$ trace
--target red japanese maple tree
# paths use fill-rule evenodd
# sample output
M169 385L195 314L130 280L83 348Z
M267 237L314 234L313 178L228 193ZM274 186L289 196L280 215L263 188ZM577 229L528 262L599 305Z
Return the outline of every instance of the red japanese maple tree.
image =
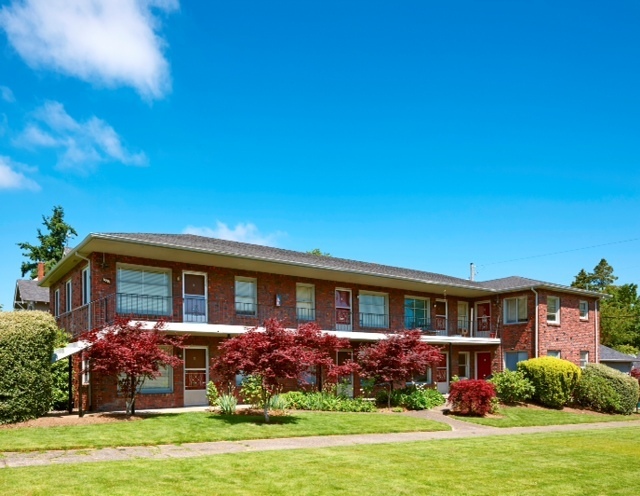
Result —
M213 360L213 370L227 380L232 380L237 373L261 377L261 392L265 421L269 423L269 408L271 398L280 391L282 379L297 379L312 366L322 366L327 373L328 380L334 380L341 375L348 374L355 366L352 362L338 367L334 362L333 358L338 350L350 346L348 340L338 338L329 334L324 334L315 323L303 324L296 329L287 329L278 319L268 319L264 325L264 329L253 328L242 334L223 342L219 347L221 354Z
M441 358L440 349L421 341L421 333L417 330L404 330L389 334L383 339L374 344L360 348L357 355L357 361L361 369L360 373L364 377L373 379L378 383L385 383L389 386L388 404L390 408L393 388L395 382L404 382L412 380L415 376L424 375L431 366L439 362Z
M154 379L161 374L161 367L168 366L179 366L183 361L160 346L168 346L183 347L183 342L186 336L169 336L162 332L164 324L161 320L151 329L144 329L141 322L133 322L125 318L118 318L113 325L91 331L85 334L82 338L91 344L85 352L90 360L90 366L92 371L117 378L119 390L125 396L125 407L127 416L135 414L135 403L136 397L146 379Z

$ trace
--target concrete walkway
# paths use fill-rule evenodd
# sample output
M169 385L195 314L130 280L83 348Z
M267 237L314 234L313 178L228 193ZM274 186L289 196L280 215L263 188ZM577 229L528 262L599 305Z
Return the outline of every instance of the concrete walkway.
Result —
M231 442L226 441L216 442L192 443L177 445L140 446L94 449L58 450L21 453L22 452L0 452L0 468L115 461L131 460L143 458L154 459L188 458L193 457L246 452L315 448L409 442L523 434L577 431L626 427L640 427L640 420L629 421L514 428L496 428L459 421L444 415L441 410L420 412L412 412L407 415L443 422L451 426L452 431L379 434L368 434L302 437L250 440Z

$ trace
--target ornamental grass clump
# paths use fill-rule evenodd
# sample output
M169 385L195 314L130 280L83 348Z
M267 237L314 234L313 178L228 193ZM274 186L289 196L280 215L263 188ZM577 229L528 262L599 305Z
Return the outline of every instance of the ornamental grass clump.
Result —
M453 412L463 415L480 416L484 416L492 411L494 407L493 401L496 396L495 388L493 384L484 380L461 380L457 382L451 383L448 401Z
M639 390L639 385L637 380L616 370L601 364L590 364L586 366L581 378L574 392L575 402L582 407L601 412L607 413L632 414L638 402Z
M581 377L581 369L569 361L551 357L540 357L519 362L518 369L533 385L535 389L533 400L546 407L560 409L571 401L573 392Z

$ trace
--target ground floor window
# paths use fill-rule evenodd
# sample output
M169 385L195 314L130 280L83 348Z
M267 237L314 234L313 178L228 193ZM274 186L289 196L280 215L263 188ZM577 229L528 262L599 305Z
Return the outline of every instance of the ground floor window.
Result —
M559 350L548 350L547 352L547 356L560 359L561 357L561 351Z
M460 352L458 355L458 377L463 378L470 378L469 371L469 352Z
M153 379L146 379L143 384L140 392L144 394L161 393L173 393L173 368L170 366L160 367L160 375Z
M513 371L517 371L517 363L528 359L528 352L517 351L515 352L505 352L505 365L506 369Z
M581 368L585 368L587 364L588 362L589 364L589 352L587 351L581 351L580 354L580 366Z

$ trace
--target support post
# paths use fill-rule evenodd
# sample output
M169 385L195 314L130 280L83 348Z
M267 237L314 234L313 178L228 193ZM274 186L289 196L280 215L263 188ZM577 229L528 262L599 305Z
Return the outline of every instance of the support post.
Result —
M73 407L73 355L68 356L68 413L72 415Z

